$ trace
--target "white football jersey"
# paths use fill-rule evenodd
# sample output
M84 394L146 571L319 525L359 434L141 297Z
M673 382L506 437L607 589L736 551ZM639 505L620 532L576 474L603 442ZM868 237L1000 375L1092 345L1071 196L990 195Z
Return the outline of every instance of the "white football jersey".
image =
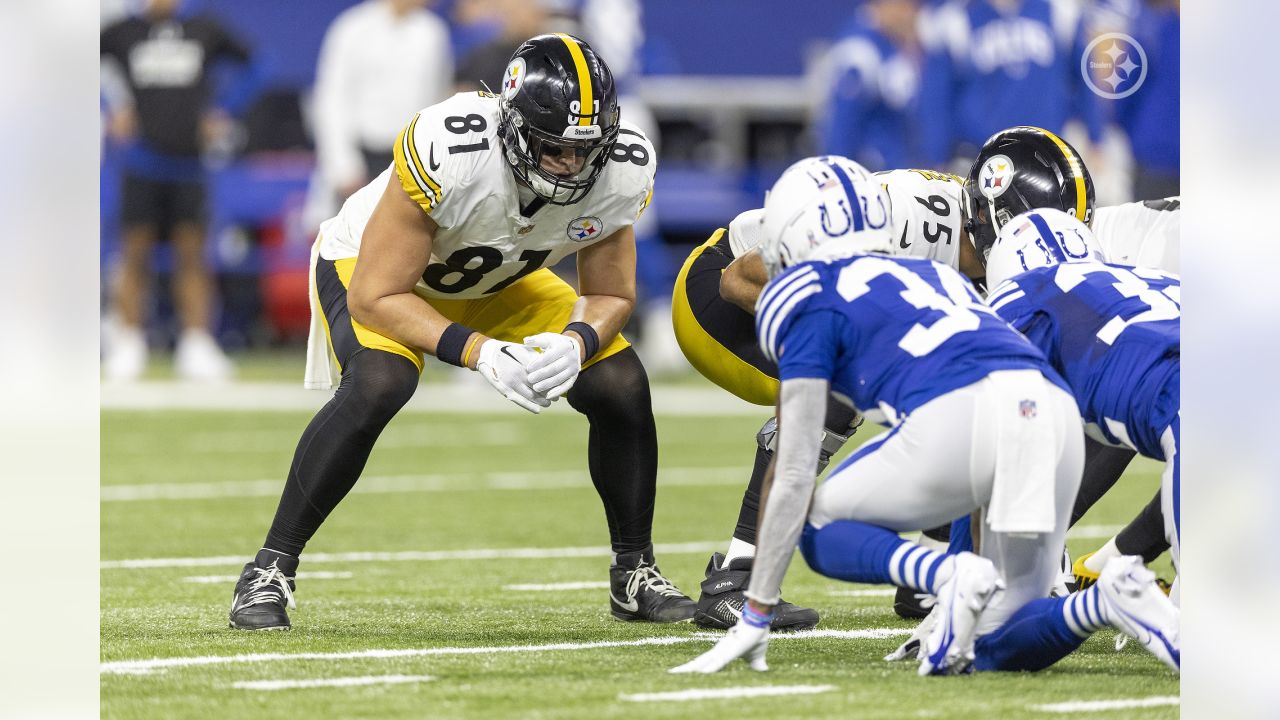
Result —
M623 119L615 148L591 190L580 202L565 206L545 204L528 218L521 215L519 183L503 156L498 136L498 97L488 93L468 91L420 111L396 140L394 164L346 201L337 216L321 224L321 257L332 260L357 256L364 227L393 173L403 188L437 223L431 259L415 291L426 297L457 299L480 298L501 290L540 268L549 267L573 253L633 224L650 202L657 159L651 142L632 124Z
M959 261L959 245L963 240L961 212L962 179L958 176L929 170L910 169L877 172L873 176L883 185L890 199L893 219L894 249L896 255L930 259L957 268Z
M1109 263L1124 265L1155 268L1176 274L1180 274L1180 198L1175 197L1162 200L1129 203L1116 206L1098 208L1095 212L1092 229Z

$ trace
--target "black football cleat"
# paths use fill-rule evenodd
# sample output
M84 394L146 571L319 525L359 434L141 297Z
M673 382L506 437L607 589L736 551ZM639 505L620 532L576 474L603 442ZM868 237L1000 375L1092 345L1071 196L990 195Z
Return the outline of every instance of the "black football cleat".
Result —
M693 621L700 627L712 629L727 629L736 624L741 615L754 558L737 557L726 565L722 553L713 553L705 572L706 578L701 584L701 591ZM775 608L775 616L771 624L771 631L795 631L811 629L819 624L819 616L816 610L801 607L782 600Z
M650 551L617 554L616 564L610 568L610 603L612 615L620 620L664 623L684 622L692 619L696 607L695 603L661 574Z
M247 630L290 630L291 626L286 609L296 607L293 596L298 558L262 550L254 560L244 566L235 588L229 619L229 626L234 629Z
M915 619L923 619L929 615L935 603L934 597L926 593L921 593L913 589L899 587L896 592L893 605L894 612L901 618L910 620Z

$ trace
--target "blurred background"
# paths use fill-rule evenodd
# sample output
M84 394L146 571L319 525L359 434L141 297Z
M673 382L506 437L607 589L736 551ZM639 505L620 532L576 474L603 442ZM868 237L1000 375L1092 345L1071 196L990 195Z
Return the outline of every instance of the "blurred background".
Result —
M624 116L648 130L660 153L654 202L638 230L642 302L628 330L655 376L688 371L670 332L669 298L675 275L688 252L741 211L762 205L764 191L789 163L814 153L847 154L873 170L918 166L963 174L982 140L1003 127L1029 123L1060 133L1081 151L1094 175L1099 206L1179 194L1179 3L1175 0L791 0L784 5L765 0L316 0L263 3L252 0L102 0L101 248L104 372L108 380L297 378L308 328L307 261L317 226L390 161L392 140L413 113L460 90L495 87L518 41L541 32L564 30L588 40L618 79Z

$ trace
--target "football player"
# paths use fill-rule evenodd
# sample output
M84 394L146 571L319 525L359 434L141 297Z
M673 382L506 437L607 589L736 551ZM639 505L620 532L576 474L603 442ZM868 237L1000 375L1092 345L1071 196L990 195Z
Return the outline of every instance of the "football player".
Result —
M1101 240L1121 264L1133 257L1163 257L1177 262L1179 217L1177 199L1154 204L1139 203L1094 209L1093 182L1078 152L1055 134L1041 128L1015 127L996 134L983 147L967 179L929 170L895 170L875 173L893 208L894 254L935 260L953 267L980 285L985 274L985 260L999 223L1032 207L1057 207L1094 221L1102 231ZM673 323L680 346L691 365L711 381L748 402L769 406L777 392L776 367L759 352L751 314L766 277L757 248L760 208L743 213L692 252L679 273L673 295ZM726 554L714 554L708 564L695 622L706 627L728 628L740 610L754 548L761 482L772 453L775 422L771 417L757 435L757 457ZM1073 524L1116 482L1134 455L1129 449L1107 447L1087 439L1085 479L1071 520ZM859 421L837 402L830 405L819 468L842 446ZM1129 529L1131 553L1153 558L1164 550L1159 525L1148 522ZM818 613L783 602L776 615L774 629L797 629L816 625ZM904 618L923 618L928 614L927 600L903 589L894 600L895 611ZM1111 554L1102 551L1097 559L1082 558L1076 562L1076 577L1094 577ZM946 546L950 536L948 524L925 531L921 541L934 547ZM1094 572L1084 567L1084 561L1099 565Z
M657 460L656 433L646 372L620 331L635 303L635 251L632 224L649 204L657 158L646 136L621 117L610 70L590 46L570 34L538 35L519 46L509 62L500 94L465 92L418 112L396 140L393 164L346 201L338 215L322 225L313 253L313 323L308 366L308 384L325 388L340 371L339 388L302 434L267 541L236 582L229 625L242 629L288 629L298 557L309 540L358 479L381 430L415 392L426 353L450 364L478 371L500 394L534 414L562 396L590 421L587 467L604 505L614 557L609 571L611 611L619 619L667 622L690 620L695 605L657 570L651 542ZM547 268L576 252L579 286L577 293Z
M1056 572L1083 463L1083 445L1075 399L1039 350L982 304L972 286L950 267L929 260L890 257L889 202L877 183L858 177L849 160L829 156L802 161L783 174L766 200L761 253L772 279L759 299L756 315L761 348L779 364L779 443L761 522L760 542L741 620L711 650L672 671L712 673L742 657L756 670L767 670L765 656L778 589L797 542L811 569L834 579L901 585L937 596L936 621L921 654L920 674L952 674L969 670L1033 670L1046 667L1078 646L1087 634L1108 625L1135 637L1174 669L1178 669L1178 613L1136 558L1113 559L1094 588L1067 598L1046 599ZM815 493L813 488L825 403L830 393L890 429L841 463ZM981 554L947 555L899 538L898 533L932 526L978 510L983 516Z
M1180 393L1180 282L1177 276L1154 269L1106 264L1087 227L1066 213L1044 209L1018 215L1001 230L988 262L988 278L994 287L988 299L991 308L1038 346L1070 385L1079 404L1088 434L1107 445L1126 447L1166 463L1160 494L1164 531L1177 570L1180 554ZM1172 596L1177 601L1178 580L1174 580Z

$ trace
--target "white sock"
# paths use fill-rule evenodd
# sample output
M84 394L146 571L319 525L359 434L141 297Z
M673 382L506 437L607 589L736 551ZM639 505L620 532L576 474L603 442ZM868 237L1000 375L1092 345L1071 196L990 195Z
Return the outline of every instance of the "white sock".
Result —
M726 566L731 561L738 558L754 558L756 546L734 537L730 542L726 553L725 562Z
M1115 537L1112 537L1105 545L1089 557L1084 560L1085 567L1091 571L1100 574L1107 561L1115 557L1119 557L1121 554L1116 545Z

